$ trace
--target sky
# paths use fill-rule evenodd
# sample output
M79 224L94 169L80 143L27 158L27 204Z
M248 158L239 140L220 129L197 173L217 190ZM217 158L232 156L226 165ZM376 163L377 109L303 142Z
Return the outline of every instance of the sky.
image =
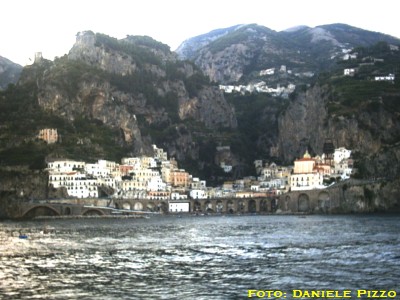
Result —
M32 63L35 52L42 52L43 57L50 60L68 53L74 44L77 32L90 30L120 39L130 35L147 35L169 46L174 51L184 40L220 28L230 27L234 25L256 23L277 31L300 25L306 25L310 27L335 23L343 23L364 29L388 34L400 38L400 27L397 9L398 0L369 1L331 0L209 0L195 1L171 0L11 0L1 0L0 5L0 55L16 63L23 65Z

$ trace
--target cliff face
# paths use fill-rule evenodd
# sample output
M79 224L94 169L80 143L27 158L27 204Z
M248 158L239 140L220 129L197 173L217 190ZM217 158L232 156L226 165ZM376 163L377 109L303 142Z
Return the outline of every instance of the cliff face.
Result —
M198 58L196 58L195 63L209 76L212 81L225 83L226 82L237 82L242 78L245 66L249 64L251 59L255 56L249 51L250 47L245 43L238 43L240 44L230 45L222 51L219 51L215 53L207 49L201 50Z
M175 55L164 45L146 37L129 37L123 40L118 40L102 35L95 35L91 31L77 35L77 41L70 51L68 57L57 60L36 79L38 90L38 103L44 110L61 116L72 121L80 116L99 121L106 125L121 130L121 143L132 147L132 154L150 153L151 144L155 142L151 134L143 133L143 129L149 127L172 127L176 124L189 120L202 123L205 128L235 128L237 124L233 108L226 102L222 93L202 79L202 73L189 62L178 62ZM180 157L198 158L196 151L186 152L189 147L185 143L192 143L190 128L187 137L176 141L163 141L163 147L172 149Z
M121 132L121 143L126 143L132 145L135 153L144 153L144 145L140 130L135 115L126 110L126 106L134 107L139 106L142 101L128 94L119 92L113 90L109 83L95 78L89 78L79 83L76 95L70 96L64 90L57 87L57 83L52 76L54 76L50 73L44 76L42 81L39 86L38 101L39 105L46 111L57 114L71 121L81 116L100 121L104 124L113 128L119 128ZM122 101L126 105L121 105Z
M328 111L329 104L336 99L332 93L332 87L316 85L305 92L299 93L289 105L286 111L279 117L278 126L278 136L279 140L277 146L279 154L287 161L292 161L302 155L306 149L310 149L314 154L321 154L325 139L331 139L336 147L345 147L352 150L357 157L361 159L364 175L371 177L386 177L393 178L399 175L400 153L399 137L400 123L397 110L392 110L381 102L374 106L374 110L361 109L347 115L336 115Z
M399 190L400 183L398 179L389 183L379 183L360 186L355 186L348 188L343 191L343 200L337 212L344 213L361 213L384 212L389 212L396 213L400 212L400 188Z
M23 167L14 167L12 168L1 168L0 173L1 188L0 192L0 219L1 217L1 213L6 211L7 202L16 199L21 199L30 200L63 197L68 196L66 189L53 189L48 186L48 173L44 171L33 171ZM2 205L4 209L1 209Z

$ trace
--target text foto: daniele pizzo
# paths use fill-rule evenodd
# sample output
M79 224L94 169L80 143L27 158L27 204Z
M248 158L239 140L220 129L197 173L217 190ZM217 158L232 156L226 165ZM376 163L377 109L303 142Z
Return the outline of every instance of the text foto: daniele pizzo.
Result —
M310 299L315 298L322 299L320 298L333 299L349 299L353 298L372 299L393 299L397 296L397 292L393 290L370 290L360 289L352 291L353 290L299 290L295 289L288 292L277 290L248 290L247 294L248 298L259 298L272 299L285 298L289 297L292 299Z

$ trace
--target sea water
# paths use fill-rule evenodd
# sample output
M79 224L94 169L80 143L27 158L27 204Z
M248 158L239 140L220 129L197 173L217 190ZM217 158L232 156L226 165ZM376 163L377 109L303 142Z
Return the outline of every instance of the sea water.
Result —
M159 216L148 219L95 218L91 219L50 219L25 222L0 222L0 299L246 299L261 296L267 299L265 291L278 291L270 299L282 298L293 299L307 291L324 291L333 290L339 293L348 289L355 300L359 290L373 291L379 290L400 292L400 216L353 215L337 216L268 216ZM28 239L20 239L21 234L26 235Z

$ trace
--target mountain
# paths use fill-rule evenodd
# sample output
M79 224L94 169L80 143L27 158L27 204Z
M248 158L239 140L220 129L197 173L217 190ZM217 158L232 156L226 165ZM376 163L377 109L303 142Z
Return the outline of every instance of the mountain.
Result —
M153 143L168 152L169 157L175 157L183 168L213 184L247 175L255 175L253 164L255 158L289 165L306 150L313 154L321 154L325 140L331 139L336 147L345 147L353 151L358 178L380 177L394 182L400 175L400 98L399 73L400 61L399 40L382 34L372 33L341 24L321 26L314 28L304 27L278 32L254 24L234 27L211 34L211 38L202 37L203 45L195 50L195 61L182 60L164 44L144 36L130 36L120 40L102 34L89 31L79 33L75 43L67 55L52 61L41 59L23 69L18 83L0 92L0 197L20 197L19 191L24 188L24 197L52 197L55 192L47 189L43 170L46 160L59 157L92 161L103 159L118 161L124 156L151 154ZM259 92L224 93L218 88L219 83L252 83L260 80L282 86L293 82L297 87L287 98ZM48 144L37 138L40 129L57 128L60 137L57 143ZM225 174L219 166L221 162L234 166L233 172ZM275 68L274 74L260 75L260 70ZM41 177L39 187L31 181L35 174ZM344 76L344 70L353 70L352 76ZM368 44L382 38L388 41ZM356 46L350 45L351 40L357 41ZM350 59L344 60L346 54Z
M187 59L194 61L212 81L218 82L223 84L246 83L256 80L263 80L269 83L276 83L277 79L270 76L260 76L260 71L273 68L279 70L282 65L293 75L287 75L293 83L304 81L305 78L327 70L335 64L338 57L343 56L344 51L360 46L369 46L383 40L388 43L399 44L399 39L383 34L369 31L343 24L324 25L313 28L302 26L288 30L277 32L256 24L233 26L221 36L213 39L204 39L208 34L186 40L178 49L180 54ZM204 42L200 46L197 42L199 38ZM296 80L300 77L304 77L300 80Z
M14 84L18 81L20 74L22 70L22 66L12 62L4 57L0 56L0 90L5 88L10 84Z
M315 154L321 154L324 141L328 139L333 141L336 147L344 146L354 151L361 176L366 178L375 176L395 178L399 173L399 146L400 138L397 133L400 128L398 103L400 96L397 77L400 64L399 48L400 40L391 36L358 28L343 24L324 25L313 28L302 26L278 32L256 24L236 26L218 38L206 41L186 58L194 61L212 81L222 84L254 84L263 81L270 86L296 84L296 90L287 100L266 94L243 92L224 95L235 108L238 124L237 130L244 144L254 153L254 157L263 157L269 160L289 162L302 155L306 149ZM376 75L396 73L396 80L392 82L373 82ZM343 73L346 68L354 69L357 75L344 78ZM196 37L186 41L179 49L182 54L186 47L191 47L191 40L196 41ZM247 153L243 148L240 153ZM237 143L235 149L240 148Z
M192 59L193 57L200 48L207 45L213 41L226 35L238 29L244 25L236 25L230 27L221 29L217 29L205 34L190 38L184 41L175 51L178 55L180 59Z
M118 161L125 156L152 154L152 144L156 144L189 168L198 169L197 161L210 136L209 132L221 130L234 130L237 125L236 117L232 106L226 102L222 92L206 78L194 63L180 61L168 46L156 41L149 37L131 36L121 40L88 31L78 34L75 43L68 54L53 61L42 59L24 68L17 86L8 89L2 93L0 104L1 127L0 152L0 165L26 165L34 169L43 167L45 159L61 157L92 161L102 158ZM47 145L37 140L38 131L44 128L56 128L63 139L55 144Z

